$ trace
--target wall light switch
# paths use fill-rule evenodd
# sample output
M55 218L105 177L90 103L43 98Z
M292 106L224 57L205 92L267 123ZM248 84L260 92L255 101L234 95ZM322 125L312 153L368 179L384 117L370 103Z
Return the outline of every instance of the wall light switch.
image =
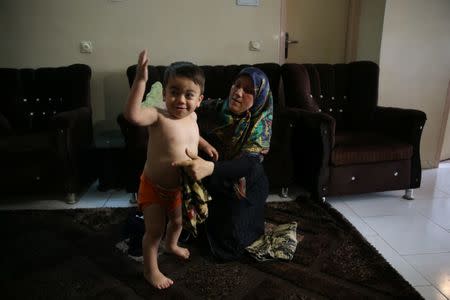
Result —
M81 41L80 44L80 52L83 53L92 53L93 51L93 46L91 41Z
M261 49L261 42L257 41L250 41L249 44L249 50L254 51L260 51Z

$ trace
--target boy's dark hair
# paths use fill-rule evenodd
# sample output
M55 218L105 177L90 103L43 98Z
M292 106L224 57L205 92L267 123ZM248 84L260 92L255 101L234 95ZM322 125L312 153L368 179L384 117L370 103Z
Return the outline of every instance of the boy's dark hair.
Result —
M203 70L198 66L190 62L179 61L181 62L175 62L168 66L164 73L163 86L166 86L169 79L175 77L183 77L187 78L191 80L196 84L200 86L201 92L202 93L204 92L205 78Z

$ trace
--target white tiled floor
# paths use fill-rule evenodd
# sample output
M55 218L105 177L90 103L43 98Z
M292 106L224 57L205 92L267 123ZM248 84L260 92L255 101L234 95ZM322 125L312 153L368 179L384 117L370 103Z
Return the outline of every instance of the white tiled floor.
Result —
M414 286L425 299L445 299L450 300L450 161L441 164L438 169L423 170L421 188L414 191L415 200L410 201L402 199L403 191L396 191L337 197L329 197L328 201L350 221L361 233L410 284ZM0 210L21 209L60 209L90 207L117 207L130 206L129 200L130 195L122 191L111 190L106 192L98 192L95 183L81 198L77 204L70 205L58 200L56 196L43 199L29 201L16 199L10 201L0 200ZM283 201L278 195L271 194L268 201ZM290 195L292 200L296 193L295 189L290 189Z
M450 161L441 164L438 169L423 170L421 188L414 191L415 200L410 201L402 199L403 191L396 191L337 197L331 197L327 200L350 221L362 234L406 280L410 282L425 299L450 299Z

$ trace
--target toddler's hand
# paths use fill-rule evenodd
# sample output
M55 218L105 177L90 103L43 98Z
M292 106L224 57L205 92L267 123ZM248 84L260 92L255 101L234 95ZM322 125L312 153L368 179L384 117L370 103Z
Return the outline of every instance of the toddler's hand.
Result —
M139 57L137 67L135 80L142 80L146 82L148 79L148 68L147 70L148 63L147 50L143 50L139 55Z
M213 159L213 161L217 161L219 157L218 151L211 145L208 143L206 146L205 144L202 150L207 154L207 155Z

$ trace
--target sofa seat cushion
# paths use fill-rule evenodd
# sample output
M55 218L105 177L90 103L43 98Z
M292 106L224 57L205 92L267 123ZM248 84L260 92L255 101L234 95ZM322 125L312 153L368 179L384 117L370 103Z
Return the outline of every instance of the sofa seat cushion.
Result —
M331 159L331 164L335 166L339 166L357 164L375 163L379 162L403 160L411 159L413 152L413 147L409 144L375 132L336 132L335 139L335 146L332 152Z

